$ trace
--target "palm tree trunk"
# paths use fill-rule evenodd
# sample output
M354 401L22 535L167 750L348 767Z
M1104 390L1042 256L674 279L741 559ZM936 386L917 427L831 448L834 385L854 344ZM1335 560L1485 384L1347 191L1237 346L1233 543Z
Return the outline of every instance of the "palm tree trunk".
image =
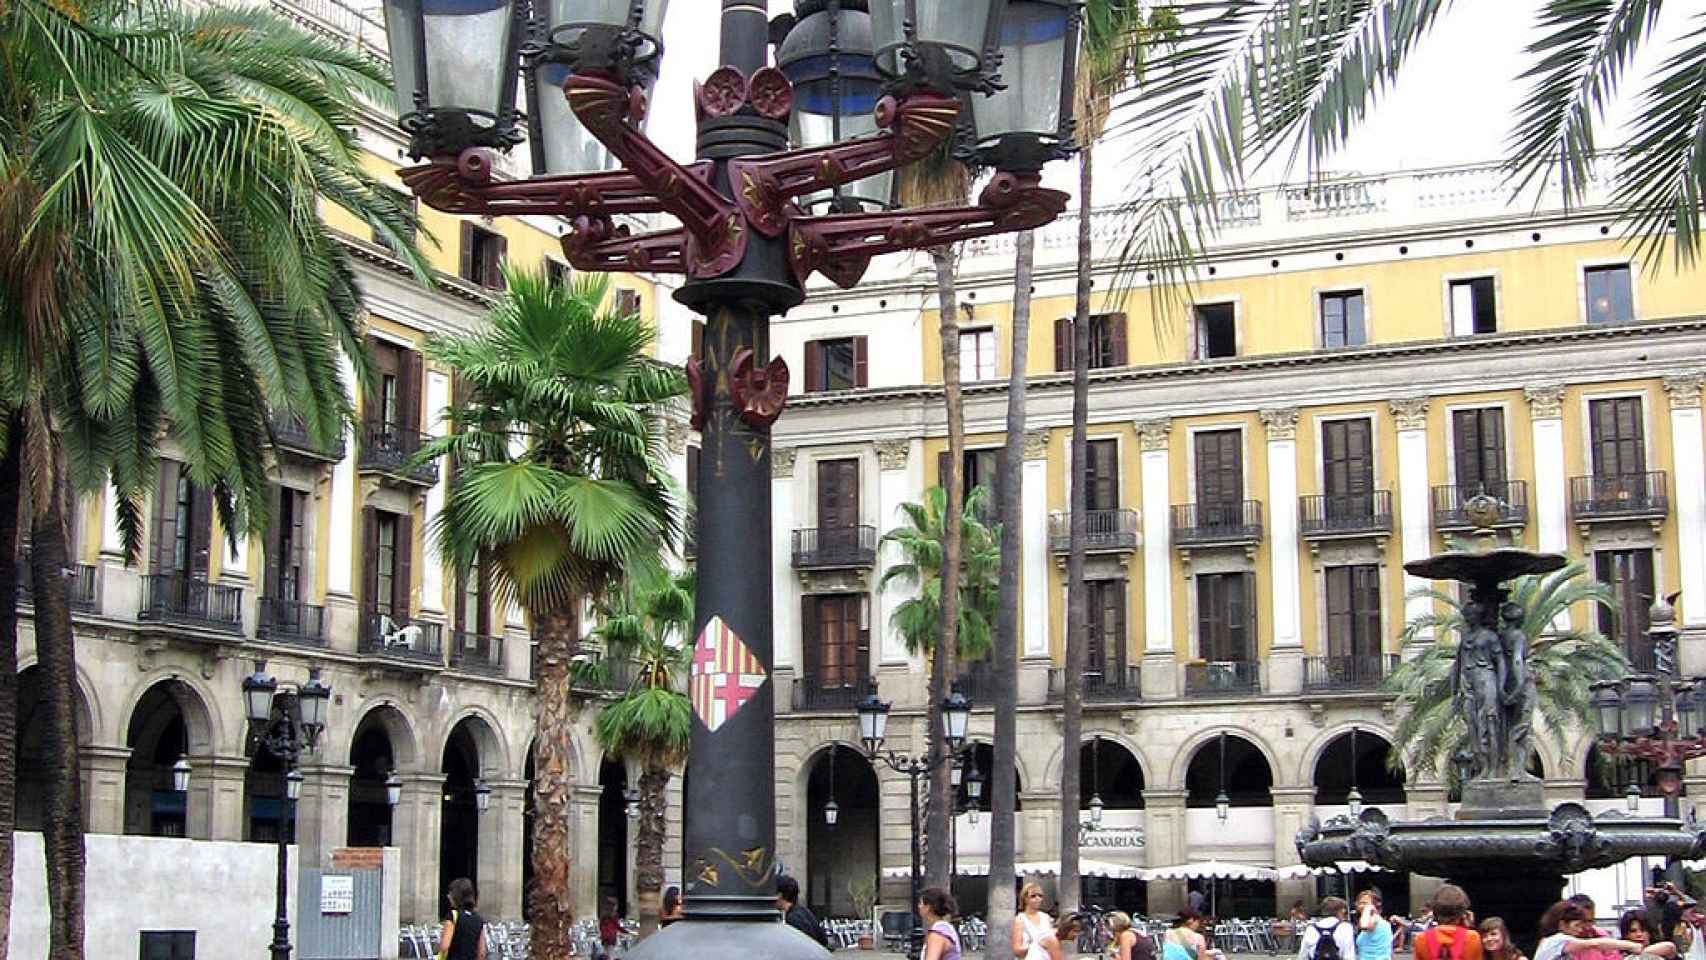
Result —
M1080 898L1078 831L1080 824L1080 750L1082 718L1082 676L1086 666L1088 614L1084 577L1086 534L1085 529L1089 351L1091 274L1092 150L1087 144L1080 154L1077 296L1073 330L1073 403L1070 499L1069 507L1068 614L1063 674L1062 771L1061 777L1059 910L1064 914L1078 909Z
M950 843L949 834L953 796L948 770L949 759L943 735L940 705L952 682L956 654L964 490L962 469L964 445L963 408L960 387L958 308L952 249L938 246L929 251L937 278L945 402L949 443L948 463L943 482L946 494L940 611L940 637L932 664L927 715L931 777L925 834L928 839L926 877L929 886L947 886L951 881L949 874Z
M571 659L577 652L580 634L579 604L570 603L563 608L534 614L535 637L538 644L538 675L536 681L535 815L533 840L534 888L530 905L531 953L540 960L569 960L573 911L571 883L572 773Z
M661 894L664 879L663 852L667 829L666 820L666 790L671 775L668 768L651 761L644 766L639 781L640 808L636 841L636 883L640 937L645 937L656 931L661 907Z
M68 562L64 521L66 496L56 449L41 454L52 459L47 470L38 472L52 479L35 499L37 506L32 519L31 552L34 618L38 663L41 669L45 723L44 755L50 758L46 792L46 814L43 834L47 890L50 908L49 960L82 960L84 954L85 860L76 702L75 653L65 569Z
M18 685L16 638L17 625L16 604L4 599L16 597L18 576L17 557L21 470L21 419L14 417L8 432L9 442L0 463L0 958L9 953L9 930L14 879L13 868L14 834L16 823L15 789L16 785L16 718Z
M999 509L1002 522L999 601L993 654L994 706L993 768L990 778L992 819L988 890L988 929L999 932L1009 930L1015 906L1014 825L1018 683L1019 593L1023 537L1022 492L1026 418L1029 328L1031 308L1030 289L1034 263L1034 233L1025 230L1017 235L1005 446Z

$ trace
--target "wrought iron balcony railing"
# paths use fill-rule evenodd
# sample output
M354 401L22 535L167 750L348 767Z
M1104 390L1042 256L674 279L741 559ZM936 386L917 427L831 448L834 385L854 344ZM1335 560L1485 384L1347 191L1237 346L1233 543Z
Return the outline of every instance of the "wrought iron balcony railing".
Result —
M412 620L407 617L368 607L363 612L358 648L360 653L381 658L430 666L443 666L443 629L440 623L422 620Z
M1259 692L1261 688L1260 663L1252 661L1210 661L1186 664L1185 673L1185 692L1215 695L1243 694Z
M875 682L867 676L844 678L827 681L807 673L802 675L794 681L792 701L794 712L844 712L850 715L859 703L878 689Z
M993 707L995 700L995 676L991 659L986 659L963 662L959 664L959 670L951 686L969 700L975 709Z
M846 527L821 527L797 529L792 532L792 555L794 569L851 568L869 568L875 564L877 539L877 531L872 526L850 526Z
M1141 699L1141 681L1140 670L1137 665L1114 665L1103 671L1089 671L1084 674L1082 684L1083 701L1087 703L1135 703ZM1065 693L1065 671L1061 668L1050 668L1048 680L1048 696L1051 703L1063 702Z
M1662 519L1669 513L1668 476L1663 470L1641 473L1580 476L1571 479L1571 511L1576 520Z
M264 596L260 600L257 636L262 639L315 646L325 646L324 607L284 598Z
M458 631L452 632L452 643L449 662L453 668L467 672L495 676L504 676L505 670L502 638L471 631Z
M277 416L272 421L273 438L278 448L309 459L334 463L342 460L346 452L343 432L340 430L335 442L317 443L311 435L303 419L298 416Z
M1207 502L1172 505L1171 510L1172 537L1176 546L1187 547L1248 545L1259 543L1263 535L1262 502L1254 500L1239 501Z
M70 605L73 610L93 610L99 607L99 584L97 567L90 564L75 563L69 567L66 582ZM17 603L23 605L34 605L34 584L29 552L26 548L20 554L16 568Z
M1378 490L1359 494L1305 496L1300 498L1300 527L1304 538L1324 538L1389 533L1393 530L1392 500L1390 491Z
M1305 660L1304 690L1316 692L1349 691L1364 691L1377 689L1398 665L1399 656L1387 654L1365 654L1361 655L1310 657Z
M1127 509L1087 510L1085 516L1085 543L1087 552L1131 552L1138 546L1138 516L1136 511ZM1051 552L1064 553L1070 549L1070 512L1055 512L1049 518Z
M1432 509L1435 528L1441 531L1473 530L1475 525L1465 513L1465 506L1475 497L1484 495L1497 501L1498 509L1494 527L1519 527L1527 523L1529 508L1526 481L1514 480L1489 484L1436 485L1432 489Z
M241 588L208 582L204 577L174 574L151 574L143 577L143 600L139 615L140 620L205 627L234 632L241 631L243 592Z
M420 449L427 437L418 431L405 429L395 424L369 422L364 426L358 464L360 470L379 472L406 482L429 486L436 484L439 476L439 466L435 463L428 463L408 470L408 462Z

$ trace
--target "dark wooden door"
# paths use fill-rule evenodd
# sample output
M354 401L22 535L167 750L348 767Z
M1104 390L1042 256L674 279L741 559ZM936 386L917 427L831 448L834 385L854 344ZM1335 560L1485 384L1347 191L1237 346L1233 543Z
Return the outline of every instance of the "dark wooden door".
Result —
M1639 397L1618 397L1590 401L1590 425L1594 475L1600 477L1624 477L1644 474L1646 470L1642 402Z
M1377 656L1381 653L1379 569L1377 565L1346 565L1327 568L1326 572L1328 631L1328 656L1332 658L1356 658Z
M1248 573L1204 574L1197 578L1198 596L1198 623L1200 655L1208 662L1253 662L1255 658L1253 619L1253 575Z
M1126 583L1121 579L1086 581L1089 616L1089 630L1087 635L1086 684L1092 686L1118 682L1123 674L1125 663Z
M303 600L306 523L306 493L287 487L278 487L273 528L266 559L266 596L272 599L293 603Z
M1647 632L1650 625L1650 607L1655 601L1653 552L1649 548L1595 552L1596 579L1612 588L1612 607L1598 606L1598 626L1601 634L1621 646L1636 671L1651 672L1655 667L1651 640Z
M807 596L805 602L809 642L806 649L808 673L820 689L853 688L868 671L868 647L861 624L861 594Z
M1327 421L1323 426L1323 478L1327 517L1360 517L1372 514L1373 467L1371 422L1365 419Z
M1466 498L1484 492L1491 496L1502 497L1506 481L1506 444L1503 410L1495 407L1453 411L1452 420L1456 481L1461 497Z
M840 555L858 549L859 499L859 464L857 459L819 460L817 473L818 551Z
M1195 433L1194 450L1196 478L1196 499L1200 525L1207 527L1235 526L1240 523L1244 496L1242 465L1242 433L1237 430L1218 430Z
M1090 441L1087 445L1087 454L1084 475L1086 486L1086 506L1089 511L1106 511L1120 508L1118 443L1115 439Z

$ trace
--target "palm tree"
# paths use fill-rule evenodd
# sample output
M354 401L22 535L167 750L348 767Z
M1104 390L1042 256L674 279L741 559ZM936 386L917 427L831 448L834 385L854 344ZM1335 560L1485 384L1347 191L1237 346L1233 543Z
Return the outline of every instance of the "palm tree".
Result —
M450 367L465 385L465 398L448 411L449 433L422 446L417 463L448 456L458 477L430 531L444 560L462 575L485 562L500 603L513 600L526 609L537 646L534 861L537 884L530 907L534 953L555 960L568 957L571 943L570 840L571 661L578 650L582 603L601 596L636 558L653 557L681 537L681 495L667 476L663 406L686 393L681 371L655 363L646 355L655 333L639 316L605 309L611 290L605 275L581 275L570 285L552 282L540 273L506 271L507 292L489 311L483 333L430 339L426 354Z
M397 244L422 277L426 269L407 239L411 223L396 200L361 169L355 133L363 100L384 96L389 80L376 64L305 36L272 15L107 1L71 6L39 0L0 6L0 57L8 66L8 81L0 91L0 216L11 244L0 278L0 411L7 456L17 455L32 511L0 526L0 544L15 543L20 524L30 524L37 655L43 673L49 771L44 835L50 908L50 957L83 956L83 866L71 623L65 583L67 505L71 495L113 484L125 547L133 558L140 547L142 503L154 484L161 437L171 434L194 482L211 489L230 539L265 528L266 440L273 415L300 416L318 441L336 437L350 414L335 360L343 349L365 370L357 334L361 300L346 254L315 215L319 196L348 209ZM14 551L0 548L0 583L17 577ZM15 621L8 621L0 645L15 646ZM10 857L0 867L9 887Z
M1612 591L1608 585L1586 578L1587 564L1577 561L1549 575L1519 577L1511 583L1510 601L1526 610L1522 628L1531 639L1528 663L1536 684L1541 725L1562 749L1567 731L1576 725L1591 727L1590 684L1623 675L1629 668L1622 650L1595 629L1566 626L1570 609L1579 605L1612 607ZM1410 619L1401 635L1406 644L1433 634L1435 638L1419 656L1397 667L1385 685L1395 695L1400 718L1393 740L1408 747L1388 758L1395 768L1444 776L1453 783L1458 775L1450 762L1467 740L1465 725L1455 708L1451 676L1458 643L1465 628L1461 601L1453 593L1424 587L1410 595L1431 600L1435 609Z
M683 691L691 667L692 647L684 642L694 623L695 574L692 570L671 574L659 568L637 572L601 611L602 623L592 636L602 642L607 658L632 670L632 682L620 698L602 708L596 723L597 736L609 755L634 761L640 766L638 823L636 845L636 875L641 935L647 936L657 928L664 877L663 852L666 835L666 790L673 770L686 762L691 740L691 704Z
M906 523L885 533L881 542L896 544L901 560L885 569L878 590L899 586L915 590L914 594L897 606L891 616L891 624L900 634L909 652L935 657L941 645L940 621L944 582L941 573L946 555L946 493L940 486L927 489L921 502L901 504ZM980 486L973 489L962 511L961 540L965 544L957 583L949 586L964 598L956 617L956 627L966 659L982 659L990 650L1000 588L1000 544L1003 524L986 525L981 518L987 513L988 489Z
M957 632L961 602L957 582L949 581L941 592L937 649L928 683L927 724L929 739L930 790L927 800L925 838L937 838L939 842L927 844L927 878L932 886L948 884L949 851L947 842L953 798L947 770L948 756L941 730L941 705L953 677L960 644ZM947 516L959 515L965 498L963 468L965 441L959 348L958 303L955 287L955 251L949 247L933 247L928 251L936 275L945 408L948 432L948 457L941 484L945 492L945 510ZM928 158L901 170L899 193L903 207L965 204L972 185L971 172L952 155L951 143L945 142ZM962 547L959 527L948 525L942 545L947 566L958 566Z

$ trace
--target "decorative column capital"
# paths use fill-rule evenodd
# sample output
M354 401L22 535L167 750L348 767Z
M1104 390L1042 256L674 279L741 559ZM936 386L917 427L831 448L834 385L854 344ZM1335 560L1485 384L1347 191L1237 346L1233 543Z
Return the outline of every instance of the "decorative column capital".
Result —
M1548 384L1525 387L1523 392L1531 407L1531 418L1536 419L1556 419L1561 417L1564 391L1564 384Z
M1424 396L1417 397L1395 398L1390 401L1390 407L1399 431L1426 429L1426 417L1429 405L1429 398Z
M1288 408L1267 408L1259 411L1259 416L1266 430L1268 441L1295 440L1299 410L1293 406Z
M1023 459L1027 461L1043 460L1047 458L1051 431L1046 428L1025 431L1023 442Z
M908 463L911 440L902 438L877 440L875 445L881 471L905 469Z
M668 449L671 454L677 456L685 456L689 434L689 425L686 420L676 419L672 417L667 422L666 432Z
M1140 449L1145 452L1168 450L1170 430L1170 421L1167 417L1136 422L1136 427L1140 441Z
M1671 409L1690 408L1700 409L1702 402L1702 389L1706 382L1706 373L1695 372L1687 374L1665 377L1662 382L1669 397Z
M772 447L771 456L772 479L793 479L798 447L776 445Z

